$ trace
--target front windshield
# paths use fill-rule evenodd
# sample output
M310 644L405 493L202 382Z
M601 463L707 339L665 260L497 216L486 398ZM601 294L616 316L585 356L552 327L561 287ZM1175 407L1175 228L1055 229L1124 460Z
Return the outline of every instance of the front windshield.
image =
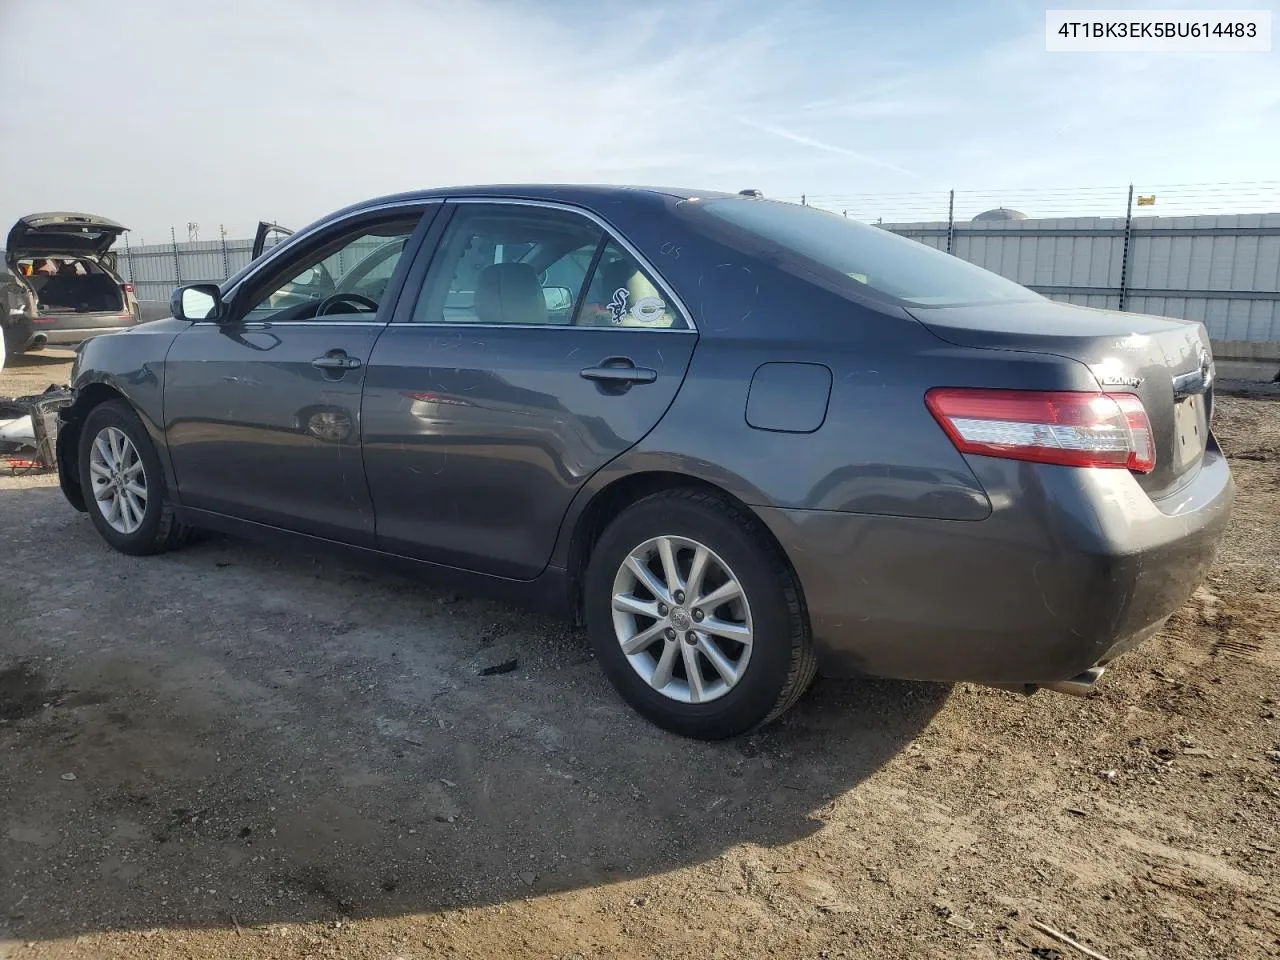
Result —
M940 306L1038 300L1041 296L1018 284L913 240L814 207L755 199L715 199L696 201L696 208L812 261L839 272L878 293L913 306Z

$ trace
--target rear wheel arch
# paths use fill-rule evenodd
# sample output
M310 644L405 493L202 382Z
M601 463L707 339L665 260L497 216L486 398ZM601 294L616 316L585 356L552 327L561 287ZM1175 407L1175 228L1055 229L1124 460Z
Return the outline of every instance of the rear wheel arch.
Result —
M745 516L752 518L753 531L790 571L794 578L802 607L804 603L803 588L786 552L767 525L758 519L749 505L715 483L693 476L667 471L646 471L626 475L610 483L594 494L575 521L569 543L566 568L569 587L569 604L575 623L583 623L583 592L585 573L595 545L610 522L629 506L651 495L684 491L709 495L723 501Z

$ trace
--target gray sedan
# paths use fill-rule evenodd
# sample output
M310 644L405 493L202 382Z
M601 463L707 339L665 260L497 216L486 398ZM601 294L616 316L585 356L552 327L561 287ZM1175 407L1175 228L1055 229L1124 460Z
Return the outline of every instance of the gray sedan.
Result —
M115 549L138 555L173 549L196 527L405 561L443 582L538 606L585 622L597 659L621 695L651 721L690 737L729 737L775 719L799 699L817 671L1087 693L1111 659L1157 630L1202 579L1228 517L1234 486L1212 431L1213 369L1206 332L1199 323L1065 306L928 247L821 211L752 196L629 188L534 186L440 190L383 198L344 209L294 234L222 284L179 288L169 318L92 340L80 351L58 445L62 489ZM379 251L379 283L344 281L369 250Z

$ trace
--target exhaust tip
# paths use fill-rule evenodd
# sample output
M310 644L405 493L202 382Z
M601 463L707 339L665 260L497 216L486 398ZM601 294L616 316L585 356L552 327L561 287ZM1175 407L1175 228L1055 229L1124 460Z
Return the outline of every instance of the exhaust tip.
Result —
M46 334L38 334L33 336L25 349L34 350L41 349L47 345L48 339Z
M1086 670L1075 676L1068 679L1040 685L1042 689L1077 697L1088 697L1096 691L1098 683L1105 671L1106 667L1096 666Z

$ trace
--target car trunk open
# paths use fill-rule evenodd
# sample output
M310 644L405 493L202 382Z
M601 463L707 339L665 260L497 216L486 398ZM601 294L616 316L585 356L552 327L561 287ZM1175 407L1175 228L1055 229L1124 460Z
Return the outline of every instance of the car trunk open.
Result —
M1151 473L1134 475L1153 501L1171 495L1193 477L1201 464L1208 439L1212 399L1213 368L1208 337L1201 324L1169 318L1099 310L1043 300L1018 303L955 307L913 308L909 312L941 339L960 346L1030 352L1060 356L1086 364L1105 392L1135 394L1142 400L1150 423L1158 457Z
M65 212L31 214L20 218L9 231L5 253L7 267L34 293L37 316L95 313L120 313L126 309L123 293L116 278L102 266L110 259L109 248L127 228L112 220L95 215Z
M121 313L125 308L123 292L117 280L95 262L86 258L58 257L37 257L18 260L17 267L20 275L35 295L38 315L98 313ZM49 274L50 264L55 272Z
M61 254L102 257L127 228L117 222L94 215L64 212L30 214L20 218L9 231L6 247L6 259L11 267L19 258L45 254Z

